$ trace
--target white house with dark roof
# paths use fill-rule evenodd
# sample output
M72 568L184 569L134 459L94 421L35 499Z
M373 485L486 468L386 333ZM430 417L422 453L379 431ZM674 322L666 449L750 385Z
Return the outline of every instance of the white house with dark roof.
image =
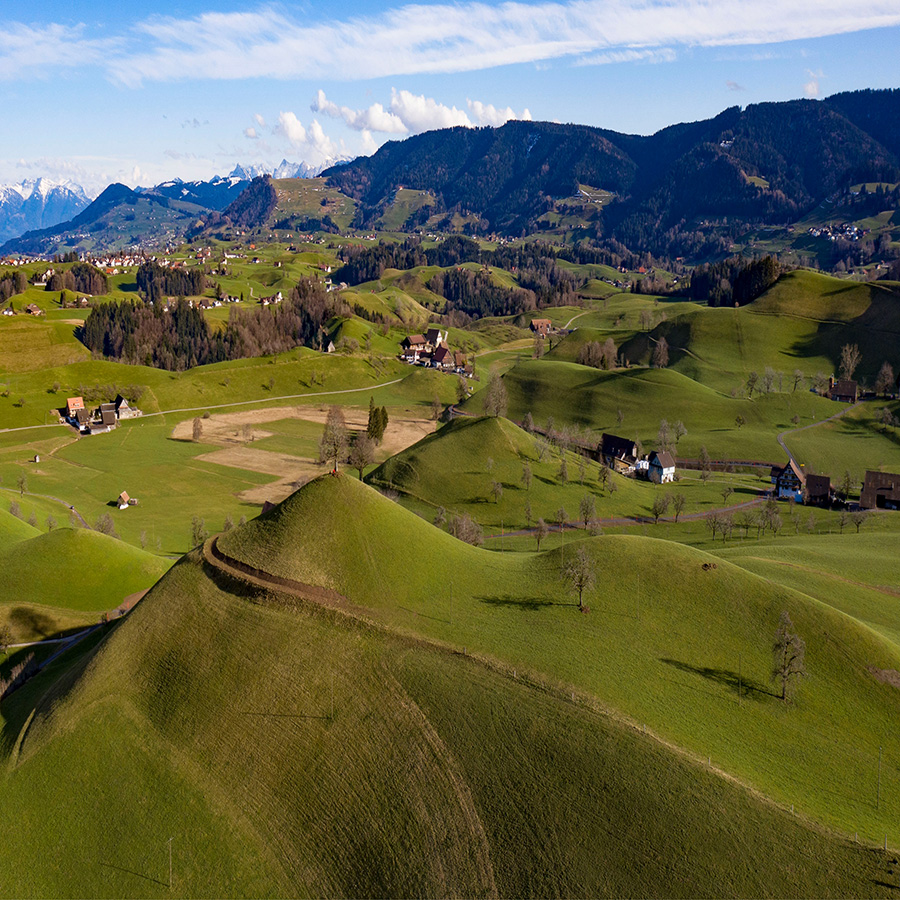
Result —
M648 465L647 476L649 480L659 484L675 482L675 461L671 453L667 451L653 451L649 454L648 461Z

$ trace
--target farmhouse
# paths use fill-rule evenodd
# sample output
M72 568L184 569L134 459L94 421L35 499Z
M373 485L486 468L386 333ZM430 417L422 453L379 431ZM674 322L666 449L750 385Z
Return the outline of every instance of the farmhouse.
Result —
M772 482L775 486L775 496L779 499L792 499L799 502L803 499L803 494L806 487L806 475L798 464L791 458L786 465L782 468L776 466L771 469L770 476Z
M612 470L621 473L633 473L639 456L637 444L633 441L610 434L602 433L599 449L601 461Z
M648 469L647 476L649 480L659 484L674 482L675 470L675 461L671 453L667 451L652 451L648 458Z
M530 324L530 328L532 332L541 337L545 337L549 335L552 327L551 319L541 318L531 320Z
M832 501L832 487L829 475L820 475L808 474L806 478L805 502L809 505L830 506Z
M858 386L857 382L848 380L835 381L831 378L827 396L834 401L846 403L855 403L858 398Z
M900 474L866 471L863 487L860 496L860 507L867 509L900 509Z
M83 398L79 396L79 397L68 398L66 406L66 416L71 419L74 419L78 410L84 410L85 408Z

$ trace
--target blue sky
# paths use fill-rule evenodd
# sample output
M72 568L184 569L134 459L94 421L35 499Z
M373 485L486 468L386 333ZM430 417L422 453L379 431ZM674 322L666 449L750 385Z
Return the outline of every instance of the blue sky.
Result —
M78 181L94 193L112 181L148 185L174 177L189 179L228 173L236 163L276 164L283 158L317 164L331 156L370 153L385 141L448 125L497 125L512 117L575 122L646 135L673 123L710 117L728 106L826 95L861 88L900 87L900 1L874 0L862 5L832 0L553 0L543 2L461 3L345 2L265 3L190 0L175 4L58 0L28 5L5 3L0 9L0 83L4 104L4 126L0 140L0 184L41 176Z

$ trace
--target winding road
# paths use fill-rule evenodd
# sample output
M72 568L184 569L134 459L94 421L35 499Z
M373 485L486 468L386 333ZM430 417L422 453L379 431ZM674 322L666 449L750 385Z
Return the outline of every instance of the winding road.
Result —
M842 409L833 415L819 421L813 422L805 426L786 430L777 435L777 441L782 448L788 455L790 459L795 465L799 465L794 456L784 441L784 436L807 430L838 419L862 404L863 400L857 400L855 403Z

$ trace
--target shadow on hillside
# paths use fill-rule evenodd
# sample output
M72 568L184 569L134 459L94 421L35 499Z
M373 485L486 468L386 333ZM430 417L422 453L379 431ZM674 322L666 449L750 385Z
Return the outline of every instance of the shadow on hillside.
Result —
M420 617L447 624L451 624L449 620L435 616L433 616L402 606L398 606L398 608L411 614Z
M515 597L509 594L500 596L481 597L477 598L483 603L494 606L503 607L516 607L527 610L533 611L550 607L556 605L552 601L540 598L528 597Z
M150 882L165 887L169 887L168 883L148 875L143 874L133 870L120 866L106 862L99 862L98 866L115 870Z
M82 629L76 628L64 630L59 629L54 619L39 610L32 607L26 605L13 607L8 614L8 623L14 634L34 636L26 639L37 640L46 639L52 637L64 637L67 630L70 633Z
M714 681L728 688L734 693L747 698L760 700L766 697L778 697L775 693L752 679L733 671L718 668L694 666L680 661L667 658L660 658L661 662L685 672L698 675L708 680Z

